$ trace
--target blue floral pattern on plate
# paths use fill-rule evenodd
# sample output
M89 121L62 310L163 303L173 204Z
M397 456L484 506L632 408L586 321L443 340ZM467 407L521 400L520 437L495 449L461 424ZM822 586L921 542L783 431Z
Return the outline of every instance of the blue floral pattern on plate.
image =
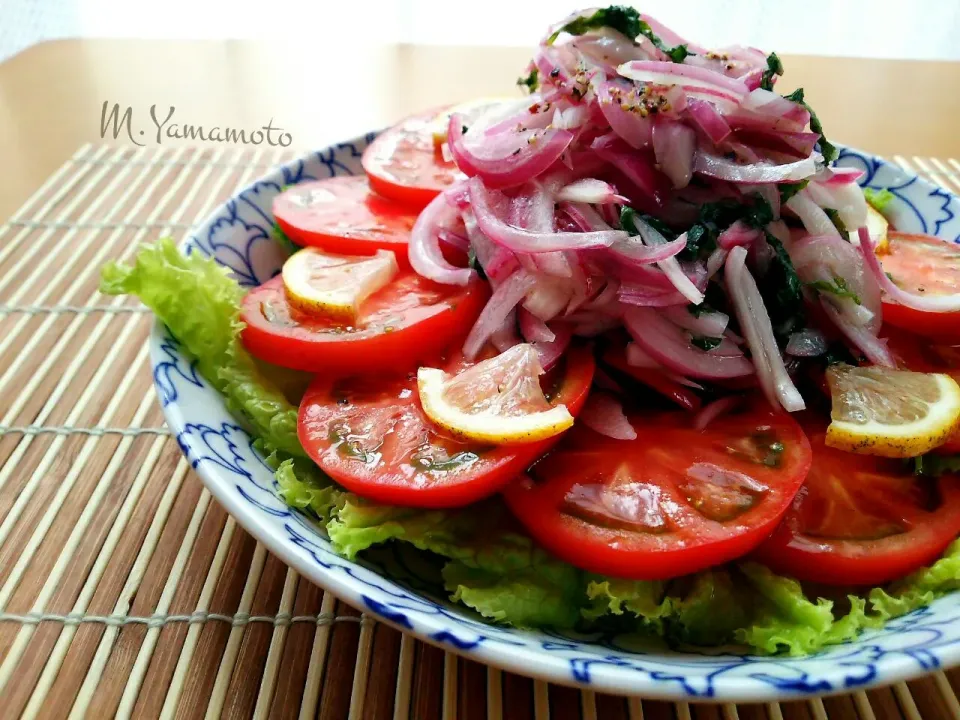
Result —
M855 640L806 658L746 656L731 649L669 649L655 642L626 636L561 634L510 628L487 623L470 611L447 602L435 581L436 567L402 546L380 548L353 562L336 555L322 530L278 500L274 477L252 447L252 438L230 417L219 394L202 379L166 329L158 322L149 341L154 377L167 420L184 453L211 492L248 531L306 577L354 605L428 641L477 660L560 683L675 700L762 701L837 692L905 679L960 662L960 592ZM270 238L272 199L284 186L305 180L362 172L359 156L374 135L370 135L320 150L272 172L222 205L184 245L186 252L201 251L229 267L242 285L253 286L275 275L283 257ZM960 240L960 202L956 197L875 156L844 148L838 164L864 169L861 185L892 190L891 217L901 230L932 233L953 241Z

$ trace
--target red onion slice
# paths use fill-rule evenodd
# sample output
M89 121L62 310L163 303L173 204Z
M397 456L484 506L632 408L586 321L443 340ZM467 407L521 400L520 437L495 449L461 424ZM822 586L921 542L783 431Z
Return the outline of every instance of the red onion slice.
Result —
M421 276L442 284L465 285L477 274L471 268L458 268L448 263L443 256L439 243L438 232L442 229L453 225L458 218L456 210L450 206L443 195L437 195L419 215L412 229L408 249L408 256L412 267Z
M492 188L503 188L516 186L540 175L556 162L574 139L574 135L566 130L530 130L518 131L506 130L501 134L507 138L503 143L493 141L490 135L479 133L485 141L472 149L465 140L462 115L454 114L450 119L448 130L448 145L458 168L468 176L479 177ZM491 145L501 154L488 154L480 155L481 151L489 153Z
M831 236L840 237L836 227L827 215L805 192L801 191L789 199L786 203L786 207L793 211L800 219L808 233L815 236Z
M487 189L480 178L474 177L468 181L471 202L480 230L492 241L515 252L526 253L539 253L563 250L585 249L605 247L628 236L626 232L613 230L593 232L559 232L541 233L529 231L510 225L504 218L510 199L498 191Z
M752 374L753 366L744 356L720 355L699 349L691 343L689 334L671 322L658 311L650 308L631 308L624 313L624 322L635 343L648 355L665 368L689 377L708 379L728 379Z
M553 329L554 337L553 341L542 341L532 343L538 354L541 366L545 371L551 369L562 356L572 340L572 330L565 324L559 324Z
M664 315L677 325L697 335L711 337L719 337L723 335L727 328L729 321L729 316L719 311L702 311L697 317L686 307L672 307L664 310Z
M684 273L674 256L666 260L660 261L657 264L677 290L681 294L690 302L697 305L703 302L704 297L703 293ZM661 246L667 244L667 240L650 225L637 216L634 221L638 231L646 244L653 246ZM681 237L686 241L685 232Z
M763 238L762 232L755 228L749 226L741 220L737 220L728 228L721 232L717 240L719 247L729 250L737 246L748 247Z
M594 87L597 97L600 111L614 133L634 149L641 149L650 145L653 124L650 118L630 109L630 93L636 91L625 84L613 82L595 82Z
M779 404L792 413L806 408L803 399L787 372L774 335L771 321L755 282L745 264L747 252L743 247L737 247L730 251L725 266L727 289L741 328L746 339L761 387L769 402L775 406Z
M517 318L516 309L513 309L508 315L499 328L494 331L490 337L490 341L499 352L503 352L523 342L523 340L517 332Z
M609 393L597 390L592 390L578 418L587 427L601 435L618 440L633 440L637 439L637 434L627 418L619 400Z
M741 100L746 96L748 89L742 82L704 68L669 62L647 61L632 61L621 65L616 69L620 75L635 81L664 86L679 85L685 88L700 88L722 90Z
M777 165L769 164L761 162L743 165L733 160L706 151L701 148L696 154L694 160L694 171L707 176L738 183L768 183L797 182L812 176L817 172L816 160L820 155L813 155L800 161Z
M509 315L536 283L536 277L521 269L513 274L497 287L478 318L465 341L463 351L468 360L473 360L489 339L503 324Z
M652 137L655 156L661 170L671 181L675 188L684 188L689 184L693 170L693 161L696 150L696 134L692 129L681 123L660 118L654 125Z
M544 321L526 309L521 307L517 315L521 334L525 340L532 343L537 342L552 342L557 338Z
M896 285L886 274L876 253L876 245L865 226L858 229L860 242L860 250L865 260L867 266L876 279L881 289L895 302L906 307L925 312L948 313L960 311L960 294L940 295L921 295L908 292Z
M616 189L608 183L594 178L585 178L566 185L559 190L555 196L557 201L581 202L591 204L607 204L616 202L626 204L627 200L616 193Z
M715 145L719 145L733 132L722 115L713 104L700 99L689 99L687 105L687 111L701 129Z
M853 323L830 303L821 297L821 306L836 326L854 346L861 350L870 362L885 367L896 368L896 362L892 354L887 347L886 341L877 337L873 332L866 328L858 326Z
M643 265L663 262L675 256L684 250L686 246L686 233L676 239L660 245L645 245L640 236L632 236L614 243L608 248L608 252L633 263Z

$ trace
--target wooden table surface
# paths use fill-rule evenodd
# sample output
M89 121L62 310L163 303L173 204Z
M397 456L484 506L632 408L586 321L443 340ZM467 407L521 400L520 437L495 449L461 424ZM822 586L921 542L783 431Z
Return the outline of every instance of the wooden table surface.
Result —
M246 41L61 40L41 43L0 64L0 217L8 217L42 181L84 142L101 142L101 110L104 102L130 108L134 140L157 145L156 126L149 113L153 105L160 123L176 108L164 130L177 123L255 130L268 123L291 134L292 147L308 149L378 128L418 109L476 96L516 93L514 82L529 57L530 48L450 47L411 45L361 45L354 36L339 38L326 33L320 41L294 38L287 44ZM803 85L830 138L881 154L960 156L960 135L953 126L960 112L960 63L797 57L785 57L786 72L780 91ZM161 138L161 145L194 144L198 141ZM125 133L116 142L132 144Z

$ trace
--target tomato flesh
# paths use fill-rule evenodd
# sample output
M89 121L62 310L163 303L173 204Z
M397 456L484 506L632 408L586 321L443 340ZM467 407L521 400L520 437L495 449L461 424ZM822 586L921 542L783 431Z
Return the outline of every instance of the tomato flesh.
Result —
M275 221L289 238L300 245L317 247L328 252L352 255L369 255L381 249L393 251L400 266L408 264L407 249L410 233L418 214L406 206L372 192L366 178L361 176L344 176L297 184L274 198L273 211Z
M690 413L674 412L630 416L639 437L631 442L607 438L577 424L558 449L530 468L529 474L505 488L504 495L510 509L536 540L567 562L589 571L631 579L663 579L684 575L740 557L761 543L774 529L802 483L810 463L810 447L796 421L757 398L746 409L728 415L701 432L692 428Z
M462 340L478 316L489 294L487 284L477 278L465 287L445 286L431 282L410 271L402 271L390 283L365 300L353 325L324 315L302 312L289 304L281 276L275 277L247 294L242 302L241 317L246 326L241 333L242 344L256 357L281 366L299 370L332 372L336 374L356 374L378 372L395 372L415 367L418 361L432 357Z
M424 207L441 192L465 177L451 161L444 160L439 148L435 146L431 123L443 108L439 108L406 119L380 134L363 153L362 165L374 190L384 196L418 208Z
M300 405L298 429L301 442L311 458L330 476L352 492L379 502L416 507L449 507L466 505L496 492L556 443L560 436L521 446L487 446L455 440L433 425L425 416L419 404L415 375L386 378L350 378L338 381L319 375L305 393ZM576 416L585 401L593 378L594 364L591 352L585 347L572 347L557 367L542 378L542 384L553 404L564 404ZM469 366L460 357L443 365L451 373Z
M886 251L879 255L884 271L890 274L895 282L910 293L934 295L960 294L960 245L932 236L889 231L888 235L889 243ZM886 300L883 304L883 316L885 322L925 336L952 339L960 338L960 313L942 313L926 312L906 307Z
M836 585L876 585L902 577L936 559L960 532L960 477L918 478L900 461L848 453L824 445L825 432L809 432L813 453L813 462L806 481L777 530L755 553L756 557L774 570L801 580Z

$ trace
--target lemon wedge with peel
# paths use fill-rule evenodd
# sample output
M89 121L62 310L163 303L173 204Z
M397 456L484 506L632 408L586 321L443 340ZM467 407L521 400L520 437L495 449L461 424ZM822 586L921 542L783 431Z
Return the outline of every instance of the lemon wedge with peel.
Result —
M854 367L837 363L826 371L832 399L831 423L827 429L826 444L831 447L857 453L897 458L918 456L940 446L960 425L960 386L948 375L936 373L923 373L875 367Z
M565 405L549 405L540 386L539 377L543 372L536 349L531 344L519 344L499 355L479 363L453 376L434 368L420 368L418 372L418 390L423 410L432 421L458 438L497 445L523 444L542 440L559 434L572 426L574 419Z
M373 257L341 257L328 255L314 248L304 248L290 257L283 265L282 276L289 302L297 308L306 312L322 313L348 322L356 319L361 303L369 296L389 283L399 270L393 251L379 250Z

